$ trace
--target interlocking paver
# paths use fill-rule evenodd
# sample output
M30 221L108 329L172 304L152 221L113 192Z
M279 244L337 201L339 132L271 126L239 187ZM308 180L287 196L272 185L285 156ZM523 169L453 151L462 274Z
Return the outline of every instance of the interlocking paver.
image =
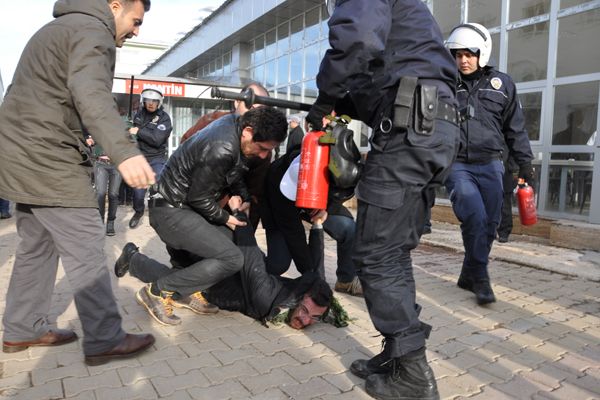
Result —
M330 325L316 324L303 331L296 331L284 325L263 325L241 314L221 310L217 315L199 316L185 310L175 310L184 319L181 325L173 327L159 326L135 300L134 295L142 284L128 275L118 280L112 276L125 330L136 332L152 332L157 339L153 349L140 356L90 368L83 363L81 341L55 348L33 348L17 353L0 353L0 399L20 400L60 398L85 400L162 398L176 400L205 399L315 399L324 400L367 399L363 381L347 371L353 360L369 358L381 351L382 338L372 325L363 298L335 293L337 298L355 320L347 327L338 329ZM564 276L503 261L492 261L490 271L498 302L486 307L476 306L473 294L455 286L463 256L438 247L420 246L413 254L417 299L422 307L421 319L434 327L427 345L427 356L435 373L442 398L456 400L550 399L571 400L600 398L597 387L600 376L600 294L598 283L581 278ZM126 229L129 214L120 211L117 236L107 239L106 247L109 270L125 241L134 241L148 255L168 264L168 254L147 223L134 230ZM52 300L51 316L56 316L58 327L74 329L81 336L82 332L63 269L59 267L56 290ZM0 291L5 290L14 255L15 239L11 245L0 248ZM326 239L326 275L330 284L335 281L335 242ZM0 221L0 235L15 235L13 226ZM258 229L258 242L264 245L264 231ZM288 276L298 276L293 267ZM0 314L5 305L0 298Z

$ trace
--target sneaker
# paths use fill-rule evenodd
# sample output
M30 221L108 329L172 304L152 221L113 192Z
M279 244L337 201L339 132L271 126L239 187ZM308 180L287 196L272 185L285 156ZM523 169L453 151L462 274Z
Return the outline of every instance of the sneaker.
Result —
M139 248L133 243L129 242L123 247L122 252L118 259L116 260L114 268L115 275L119 278L124 276L128 272L131 259L133 255L139 252Z
M139 304L143 305L154 319L162 325L177 325L181 323L181 319L173 313L173 309L171 295L163 291L161 292L161 296L157 296L151 293L151 284L148 284L139 290L136 294L136 298Z
M201 292L196 292L191 295L177 300L171 300L174 307L181 308L185 308L189 309L198 314L213 314L218 312L219 308L215 305L208 302Z
M106 228L106 235L109 236L114 236L115 234L114 221L107 221Z
M140 221L144 214L143 212L135 212L130 221L129 222L129 227L132 228L132 229L137 227Z
M352 281L344 283L338 280L335 285L334 290L338 292L345 293L356 296L363 296L363 290L359 278L355 277Z

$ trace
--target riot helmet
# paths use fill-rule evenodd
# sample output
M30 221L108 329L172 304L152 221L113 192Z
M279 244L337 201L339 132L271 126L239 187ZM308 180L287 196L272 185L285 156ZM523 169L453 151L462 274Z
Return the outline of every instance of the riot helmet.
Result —
M159 109L162 105L163 99L163 95L158 89L152 88L147 88L142 91L140 95L142 104L147 101L152 100L158 101L158 107Z
M467 23L456 26L451 32L445 44L448 49L454 54L454 50L460 50L465 49L473 53L478 55L478 65L482 68L487 65L491 55L492 45L491 37L488 30L483 25L475 23Z

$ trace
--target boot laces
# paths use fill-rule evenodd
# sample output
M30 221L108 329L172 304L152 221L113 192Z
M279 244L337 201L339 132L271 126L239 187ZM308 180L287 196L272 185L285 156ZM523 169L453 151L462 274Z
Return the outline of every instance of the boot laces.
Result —
M197 301L204 305L208 305L209 303L200 291L199 291L197 292L196 292L191 295L190 296L192 300L193 301Z

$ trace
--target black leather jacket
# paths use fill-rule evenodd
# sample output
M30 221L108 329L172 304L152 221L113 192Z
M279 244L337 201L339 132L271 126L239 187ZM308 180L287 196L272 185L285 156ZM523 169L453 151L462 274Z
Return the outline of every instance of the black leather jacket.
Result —
M218 201L227 193L241 196L244 201L249 201L250 197L242 178L247 171L246 160L241 151L240 145L241 129L238 115L231 114L223 117L204 128L200 134L195 135L184 143L171 155L162 172L158 184L158 192L171 204L177 207L189 207L193 209L213 224L226 224L230 214L219 206Z

